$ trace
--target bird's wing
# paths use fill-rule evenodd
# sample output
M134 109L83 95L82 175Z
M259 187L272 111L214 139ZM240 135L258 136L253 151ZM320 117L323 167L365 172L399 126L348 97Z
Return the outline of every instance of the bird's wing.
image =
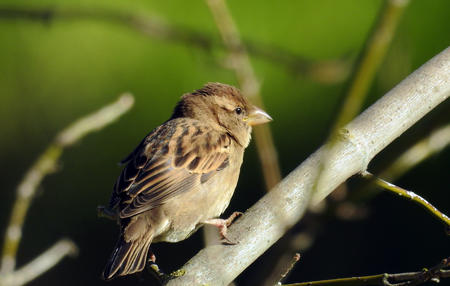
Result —
M128 158L128 163L122 172L116 183L114 193L110 203L119 208L119 214L121 218L130 217L163 204L168 200L182 193L194 189L200 184L204 183L218 172L228 166L229 151L231 142L231 138L214 130L201 122L191 119L175 119L165 123L148 135Z

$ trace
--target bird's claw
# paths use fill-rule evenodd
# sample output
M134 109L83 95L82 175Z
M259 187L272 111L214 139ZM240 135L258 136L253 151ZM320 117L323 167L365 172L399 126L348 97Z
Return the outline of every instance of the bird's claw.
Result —
M237 211L232 213L227 219L213 219L207 220L203 223L213 225L217 227L218 227L221 238L223 244L231 245L235 245L239 243L228 238L227 233L228 226L230 226L237 217L242 215L244 213L240 212L237 212Z
M233 212L226 220L225 219L226 225L227 227L231 225L236 218L242 215L243 215L243 213L238 211Z

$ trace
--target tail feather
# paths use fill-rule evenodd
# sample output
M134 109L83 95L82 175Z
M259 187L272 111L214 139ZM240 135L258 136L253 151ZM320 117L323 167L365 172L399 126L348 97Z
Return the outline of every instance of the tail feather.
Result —
M122 276L142 271L145 266L150 245L152 240L151 237L148 240L143 238L136 240L128 242L124 240L123 236L121 235L109 260L103 272L103 279L108 280L112 279L118 276Z

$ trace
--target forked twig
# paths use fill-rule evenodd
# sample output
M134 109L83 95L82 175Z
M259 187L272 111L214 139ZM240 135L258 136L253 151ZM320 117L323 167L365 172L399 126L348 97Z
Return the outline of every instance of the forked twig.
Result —
M37 257L28 263L17 270L7 273L0 275L0 286L18 286L23 285L33 280L53 267L57 264L66 256L73 256L77 254L78 250L76 245L70 240L66 239L62 239L56 243Z
M130 109L134 102L133 96L129 94L124 94L116 101L104 107L97 111L78 120L59 133L50 145L29 169L16 189L16 199L13 206L9 223L6 229L2 253L0 273L5 277L14 273L29 273L23 277L32 277L31 272L36 273L28 269L38 269L34 266L38 262L33 262L29 264L31 268L26 268L13 272L16 264L16 256L21 239L23 226L27 213L38 187L41 183L45 176L55 171L57 167L59 158L60 158L64 149L72 145L89 133L100 130L107 125L113 122ZM40 267L46 266L51 267L66 254L73 252L74 243L63 240L50 249L45 255L36 260L44 263ZM58 250L59 255L49 255ZM41 273L47 270L40 268Z

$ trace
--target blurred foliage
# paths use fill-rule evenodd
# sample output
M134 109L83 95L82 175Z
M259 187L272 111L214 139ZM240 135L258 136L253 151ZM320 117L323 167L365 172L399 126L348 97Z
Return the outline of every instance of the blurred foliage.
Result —
M50 19L46 22L0 18L0 150L2 193L0 204L0 231L6 225L14 190L24 172L57 132L77 118L107 103L124 91L131 91L136 97L136 108L117 123L97 134L92 135L63 155L61 171L45 179L42 194L38 196L30 211L18 259L19 265L41 252L52 242L64 236L72 237L80 248L80 256L74 260L67 259L31 285L60 285L100 284L100 272L115 242L117 229L114 223L96 218L96 206L107 202L113 184L121 169L116 165L149 131L168 118L175 103L181 95L212 81L236 84L234 74L222 66L224 51L217 47L210 53L193 46L147 37L127 27L109 22L83 19L77 20ZM293 281L330 278L339 276L416 270L425 265L432 265L450 253L449 244L439 224L414 205L383 194L373 201L373 212L366 221L356 222L335 221L323 226L323 233L310 251L303 255L292 277ZM229 0L229 6L244 39L282 48L310 60L356 59L382 5L382 0L250 1ZM262 95L268 112L275 119L271 125L284 174L288 173L318 147L327 136L347 83L324 84L287 72L283 66L261 58L251 57L255 70L262 83ZM450 38L449 0L414 0L406 10L392 45L371 89L366 105L374 101L424 62L448 46ZM19 7L106 9L149 15L178 26L197 30L217 40L219 35L204 1L125 1L121 0L77 1L46 1L1 0L0 7ZM448 149L407 174L398 184L411 189L422 195L444 212L450 213L449 185L450 153ZM263 195L263 182L254 150L252 145L247 153L238 188L229 210L245 210ZM450 121L448 101L380 155L373 165L380 168L418 138L425 135L438 124ZM185 242L173 245L159 244L154 247L160 266L168 271L181 265L201 248L201 236L197 234ZM239 285L252 285L262 269L270 269L271 262L267 255L241 276ZM135 277L114 281L110 285L145 282Z

